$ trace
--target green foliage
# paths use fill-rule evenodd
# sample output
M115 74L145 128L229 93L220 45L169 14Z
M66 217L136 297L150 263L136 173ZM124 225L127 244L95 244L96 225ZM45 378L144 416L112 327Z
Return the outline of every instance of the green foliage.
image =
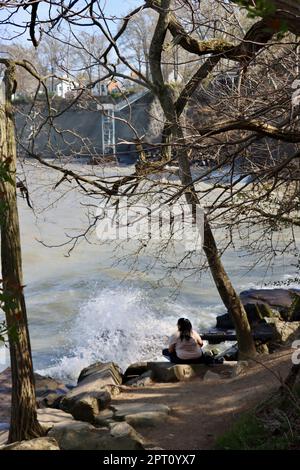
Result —
M215 448L218 450L288 450L294 445L298 445L300 441L300 436L294 433L290 427L288 421L281 424L280 432L273 432L264 424L260 420L253 412L251 412L241 416L231 429L218 439L217 440Z
M276 34L276 38L278 41L282 40L284 36L288 31L288 26L286 22L282 20L280 22L280 29L278 33Z
M249 4L249 0L236 0L236 3L246 8L248 13L248 17L251 18L262 17L262 18L271 14L275 13L276 9L276 7L273 1L271 0L256 0L254 6L253 4Z
M288 314L287 313L288 320L292 321L300 316L300 296L296 294L293 294L292 296L293 300L291 306L289 307Z
M282 40L283 36L288 32L288 28L287 23L283 20L275 16L276 10L275 3L271 0L256 0L254 4L252 4L247 0L236 0L236 3L246 8L247 12L247 16L252 19L258 18L265 18L271 15L270 24L270 31L277 31L276 36L277 40Z
M16 309L17 305L17 302L15 297L13 294L3 290L2 288L0 291L0 309L6 312Z
M30 96L23 94L16 94L16 95L13 100L13 103L16 104L28 104L32 102L32 98Z
M18 337L18 332L17 327L16 325L12 327L8 328L4 320L1 322L0 323L0 347L2 342L3 343L6 344L7 342L7 338L9 337L11 342L13 342L17 341Z
M15 310L17 306L17 301L14 294L3 290L3 287L0 287L0 309L5 313L12 310ZM3 320L0 324L0 342L6 342L8 336L11 341L17 341L18 337L18 330L17 323L14 325L8 328L5 322Z
M6 339L7 332L7 328L5 322L3 321L4 322L0 322L0 346L1 344L1 343L5 343Z
M7 160L3 160L5 161L0 161L0 180L3 182L7 182L13 185L14 185L14 181L12 177L12 175L9 169L9 163L11 163ZM7 205L5 201L3 199L3 194L0 194L0 225L6 216L7 209Z
M0 179L4 182L10 182L8 183L14 184L13 177L12 179L11 173L9 169L9 164L10 162L6 160L0 162Z
M125 99L123 98L128 97L129 94L127 90L121 91L118 89L116 89L111 91L110 96L114 99Z

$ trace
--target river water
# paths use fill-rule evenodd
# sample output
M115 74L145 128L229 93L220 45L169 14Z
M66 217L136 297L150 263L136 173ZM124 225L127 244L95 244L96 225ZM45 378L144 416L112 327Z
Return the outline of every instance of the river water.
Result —
M83 240L67 257L68 246L48 248L39 241L56 246L66 240L66 234L79 233L87 226L86 209L83 205L87 202L78 191L70 189L72 185L62 184L54 191L53 186L61 178L50 170L38 168L32 162L21 165L18 171L21 178L26 178L34 208L33 212L23 199L19 197L19 206L22 240L24 277L25 288L35 370L69 381L74 381L82 368L97 360L106 361L113 360L123 367L138 360L152 360L158 358L167 338L174 330L178 317L183 316L189 317L196 328L200 330L215 325L215 315L225 311L209 273L187 275L178 271L175 278L181 282L176 289L163 261L149 268L154 253L147 251L140 255L137 263L129 269L132 258L127 258L127 262L115 262L134 248L134 242L129 246L124 245L116 252L114 243L103 243L92 236L90 244ZM288 256L278 260L274 270L267 272L265 266L257 266L249 272L251 261L239 251L230 250L224 256L224 264L235 286L238 291L251 287L259 287L268 281L276 281L293 277L294 269ZM106 174L127 174L129 168L106 168ZM8 354L1 348L0 369L8 365ZM72 166L83 174L91 169L82 163ZM157 279L164 279L158 286Z

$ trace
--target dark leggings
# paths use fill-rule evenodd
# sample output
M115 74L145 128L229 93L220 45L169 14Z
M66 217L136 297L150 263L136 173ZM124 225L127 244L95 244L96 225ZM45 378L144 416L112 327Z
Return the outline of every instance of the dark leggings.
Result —
M170 353L168 349L163 349L162 353L164 357L165 357L171 362L175 364L210 364L214 363L214 358L211 356L204 353L198 358L194 359L180 359L176 354L176 352L172 353Z

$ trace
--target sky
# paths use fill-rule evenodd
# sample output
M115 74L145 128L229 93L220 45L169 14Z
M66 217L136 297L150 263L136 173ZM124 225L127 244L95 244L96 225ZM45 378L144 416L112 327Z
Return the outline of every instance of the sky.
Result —
M106 10L111 14L118 14L120 13L121 15L128 12L132 8L134 8L144 3L142 0L138 1L139 0L108 0L104 3L106 3Z
M108 15L116 18L115 25L111 27L114 32L117 28L118 18L121 18L122 16L138 6L143 4L143 0L100 0L101 5L107 14ZM0 42L6 42L8 38L12 38L16 42L28 43L29 37L28 33L24 36L17 38L22 29L11 24L1 25L0 36ZM29 13L22 8L18 12L14 17L15 19L14 23L23 24L29 21L30 17ZM47 16L48 10L46 1L42 3L39 9L40 18ZM7 19L7 8L0 8L0 21Z

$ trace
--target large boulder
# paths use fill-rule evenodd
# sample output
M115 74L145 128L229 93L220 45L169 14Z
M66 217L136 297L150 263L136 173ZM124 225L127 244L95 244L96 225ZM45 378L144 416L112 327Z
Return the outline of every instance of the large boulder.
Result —
M38 408L52 408L59 409L60 407L60 403L62 399L65 394L62 394L50 393L46 395L41 397L37 397L37 400Z
M153 373L153 377L155 381L162 382L166 382L185 381L190 379L194 377L198 377L203 378L209 368L212 372L219 373L224 377L230 377L232 368L234 366L233 362L221 364L213 364L208 366L204 364L174 364L167 362L149 362L148 367Z
M272 289L251 289L240 292L240 298L246 311L249 322L252 324L259 322L265 318L272 318L281 315L285 320L294 321L300 321L300 289L293 289L276 288ZM217 316L217 322L216 327L219 329L229 330L234 329L234 325L230 315L226 313L221 315Z
M77 385L63 397L60 403L60 408L72 414L74 418L81 421L94 422L95 417L110 403L111 395L119 394L119 387L122 383L122 376L119 367L112 362L108 363L102 363L98 362L84 369L80 374Z
M120 369L118 365L113 362L103 363L97 362L82 370L78 378L78 384L83 383L93 383L97 382L98 386L103 386L110 385L114 386L122 384L122 374Z
M65 450L143 450L143 439L131 426L126 423L114 423L108 429L107 427L97 428L90 424L78 421L72 423L56 425L50 430L49 435L57 440L61 448Z
M273 340L269 343L270 347L274 346L275 348L279 345L292 343L295 339L300 338L300 322L287 322L277 319L271 319L269 322L274 331Z
M30 440L15 442L11 444L3 446L0 447L0 450L18 450L22 451L27 450L33 451L31 450L43 450L47 451L52 450L60 450L59 446L56 440L52 437L40 437L42 438L38 438Z
M90 423L94 422L95 418L101 411L107 407L111 400L111 396L110 393L104 390L90 390L87 392L84 391L84 387L76 387L70 392L61 400L60 407L63 410L69 413L71 413L76 420L90 422Z
M229 313L224 313L226 314L217 315L216 320L216 328L219 329L230 330L234 329L234 325L231 316L230 317Z
M171 363L167 362L149 362L148 365L149 370L152 372L154 380L160 382L173 382L178 381L178 379L176 375L176 371L175 369L177 366Z
M136 432L132 426L125 422L119 423L112 423L110 426L110 434L113 439L112 441L108 440L107 445L107 450L144 450L144 441L141 435Z
M266 318L274 317L279 316L278 312L272 310L270 306L262 302L260 303L259 299L256 301L253 300L253 303L249 302L247 298L247 303L244 303L244 307L250 324L254 325L260 322ZM234 330L234 324L232 319L229 313L225 313L217 316L216 321L216 328L224 330Z
M51 394L59 395L63 395L67 393L69 390L67 386L65 384L50 377L40 375L40 374L35 373L34 376L35 376L35 380L36 396L39 398L43 398Z
M285 315L288 311L292 304L294 299L294 295L300 296L300 289L288 288L290 289L278 288L272 289L251 289L240 292L240 297L244 305L249 304L265 304L272 308L278 310L281 314Z
M108 427L110 423L114 421L114 412L111 408L107 408L102 411L95 417L94 421L94 425L97 426L104 426Z
M35 379L35 383L36 395L38 397L42 397L46 396L50 394L64 394L69 391L68 387L63 383L52 378L35 373L34 375ZM0 387L1 393L6 392L11 392L11 368L7 368L0 373Z
M74 421L74 419L72 415L63 411L58 409L48 408L43 408L37 410L38 421L46 433L55 425L62 423L66 423Z
M45 377L39 374L35 373L36 394L38 406L46 406L44 405L51 406L47 404L48 397L52 396L52 403L55 403L58 407L58 400L65 394L69 391L65 384L49 377ZM11 370L12 369L8 368L0 373L0 421L6 421L10 419L11 393Z

